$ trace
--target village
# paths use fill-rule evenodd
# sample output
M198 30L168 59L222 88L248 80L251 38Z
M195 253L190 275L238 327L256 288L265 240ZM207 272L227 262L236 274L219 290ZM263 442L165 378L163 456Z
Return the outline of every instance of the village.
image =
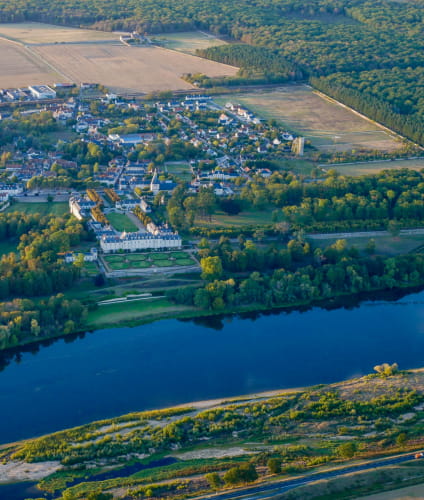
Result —
M42 148L29 147L23 137L16 136L2 155L3 170L0 183L0 202L3 209L20 202L60 201L69 203L69 210L77 219L85 221L96 236L97 246L84 253L84 261L97 262L99 254L181 250L183 239L163 214L163 209L176 187L182 186L194 195L206 188L217 197L231 197L240 192L245 184L255 176L266 178L272 175L271 160L277 157L295 158L304 154L305 140L264 121L249 110L229 101L221 105L209 96L188 95L177 98L171 96L147 102L124 99L93 84L82 84L80 89L60 83L55 90L46 86L32 86L27 89L25 108L1 112L1 122L35 119L36 115L50 121L48 127L67 133L70 139L62 139ZM9 89L2 92L3 99L22 98L23 89ZM77 253L66 254L65 262L72 262L78 257ZM187 255L178 255L187 264L197 264ZM88 98L83 93L88 89L97 91Z

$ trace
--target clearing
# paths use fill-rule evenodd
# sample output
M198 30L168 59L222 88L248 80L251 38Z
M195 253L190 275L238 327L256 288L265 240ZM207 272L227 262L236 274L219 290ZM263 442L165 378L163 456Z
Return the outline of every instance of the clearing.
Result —
M127 232L135 232L139 230L135 225L129 218L127 215L118 213L111 212L107 214L107 218L115 229L120 232L126 231Z
M115 33L84 29L66 27L34 22L28 22L26 23L20 23L0 24L0 35L11 40L18 41L25 44L35 44L66 43L92 41L96 41L119 40L119 34Z
M369 150L392 151L401 147L401 142L380 126L365 119L338 104L318 95L311 87L304 85L288 85L271 92L260 91L249 93L224 96L215 100L223 105L228 101L246 106L249 110L266 119L274 119L285 125L287 129L305 137L311 141L312 145L324 151L334 151Z
M193 32L186 32L166 34L155 38L163 47L182 52L191 54L195 54L197 49L205 49L213 46L224 45L226 42L214 36L214 35L199 31Z
M36 56L19 44L2 39L0 39L0 88L14 88L37 84L52 84L56 82L63 82L66 80L57 72L56 72Z
M28 214L52 215L61 216L69 212L69 204L65 202L33 203L18 202L13 204L4 211L6 213L14 212L18 212Z
M204 218L196 217L195 226L216 228L219 227L246 226L252 225L254 226L258 226L271 223L271 214L272 210L267 210L261 211L254 209L243 211L236 215L228 215L222 211L218 211L211 216L211 220Z
M406 168L413 170L420 170L424 168L424 158L418 158L414 159L407 159L403 160L401 159L390 161L378 161L355 163L336 164L328 165L330 164L320 165L326 169L334 169L345 175L352 176L356 176L368 174L375 174L383 170Z
M178 177L179 178L184 181L190 181L192 177L191 168L189 162L169 162L165 164L165 168L167 172Z
M211 77L230 76L235 75L239 69L234 67L178 52L157 47L133 47L104 43L76 43L59 45L43 45L32 48L40 57L66 76L68 80L78 84L82 82L98 82L117 92L129 93L140 92L146 93L167 90L185 90L195 88L180 78L186 73L203 73Z

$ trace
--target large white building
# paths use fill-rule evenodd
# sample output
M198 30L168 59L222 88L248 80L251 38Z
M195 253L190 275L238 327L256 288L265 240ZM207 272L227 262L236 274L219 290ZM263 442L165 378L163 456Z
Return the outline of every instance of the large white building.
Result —
M75 216L79 221L86 217L89 217L91 209L95 207L96 203L90 200L85 200L87 199L77 196L72 196L69 200L70 213Z
M143 233L139 232L133 233L126 233L124 232L119 235L104 235L100 240L100 246L104 253L108 253L117 252L121 250L131 252L135 252L140 250L157 249L155 250L176 249L181 248L181 239L179 235L174 233L160 233L155 235L148 233Z
M56 97L56 92L48 86L46 85L32 85L34 86L29 86L28 88L33 96L37 99L55 99Z

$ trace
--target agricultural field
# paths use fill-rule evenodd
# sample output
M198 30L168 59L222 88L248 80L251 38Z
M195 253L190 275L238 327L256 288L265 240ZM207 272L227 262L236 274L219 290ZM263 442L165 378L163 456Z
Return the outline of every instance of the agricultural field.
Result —
M165 35L155 38L160 44L162 46L166 48L194 55L197 49L205 49L214 46L223 45L227 43L211 34L199 31L194 32L186 32L165 34Z
M59 26L48 24L33 22L15 23L0 24L0 36L26 44L39 44L62 43L79 42L96 41L119 40L119 34L115 33Z
M65 82L65 78L51 68L38 57L32 53L32 51L12 42L6 40L0 39L0 88L13 88L43 83L52 84L56 82Z
M229 101L243 105L259 116L268 119L274 119L285 125L288 130L303 136L311 141L312 145L324 151L348 151L362 149L388 151L392 151L401 147L401 142L391 135L381 127L357 115L346 108L317 94L311 87L304 85L282 87L275 91L265 93L260 91L252 93L237 94L216 99L218 103L223 104Z
M107 218L113 227L118 231L123 232L123 231L130 232L134 232L138 231L137 226L131 221L127 215L118 213L111 212L107 214Z
M190 89L194 87L180 78L186 73L203 73L209 76L231 76L237 73L237 68L186 54L157 47L130 47L122 45L94 43L82 43L80 44L50 45L37 46L32 48L40 57L66 76L68 80L76 83L87 82L98 82L117 92L140 92L144 93L167 90Z
M177 251L173 252L154 253L134 254L121 254L107 255L103 256L103 259L111 271L130 269L144 269L154 267L190 266L191 265L195 265L195 262L188 253L181 251Z
M15 212L19 212L27 214L33 214L35 213L43 215L52 215L61 216L69 212L69 207L68 203L64 202L36 203L32 203L18 202L13 204L4 211L6 213Z
M359 163L352 163L328 165L321 165L327 169L334 169L344 175L352 176L356 176L368 174L375 174L383 170L406 168L413 170L419 170L424 169L424 158L419 159L386 161L378 161Z

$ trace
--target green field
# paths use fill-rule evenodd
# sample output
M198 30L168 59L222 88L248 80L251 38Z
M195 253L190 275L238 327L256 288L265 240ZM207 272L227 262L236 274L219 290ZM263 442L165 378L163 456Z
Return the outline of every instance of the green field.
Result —
M215 99L218 104L224 105L228 102L237 103L245 106L260 117L267 119L274 119L278 121L289 130L310 140L312 145L324 151L348 151L361 149L391 151L398 149L402 144L380 126L357 115L345 108L317 94L311 87L304 85L288 85L271 92L256 91L252 93L228 95Z
M97 274L98 274L99 270L97 266L94 262L85 262L83 268L83 274L85 274L87 276L93 276Z
M190 166L188 162L173 162L165 164L166 171L170 174L174 175L184 181L188 181L192 179L192 175Z
M377 161L361 163L322 165L321 166L327 170L332 169L336 170L344 175L352 176L356 176L368 174L374 174L384 170L406 168L413 170L419 170L424 169L424 157L419 159L384 161Z
M137 226L129 219L127 215L118 213L111 212L107 214L107 218L114 228L118 231L123 232L123 231L130 232L134 232L138 231Z
M68 203L64 202L52 202L38 203L18 202L13 204L4 211L5 213L18 212L29 214L33 214L38 213L42 215L52 215L61 216L69 212L69 207Z
M87 326L95 326L113 324L126 321L138 320L144 317L163 314L171 314L175 312L187 310L194 310L194 307L176 306L172 304L164 297L159 299L134 301L109 305L105 306L100 306L97 310L89 312L87 319Z
M212 215L211 221L204 218L196 218L195 225L202 227L224 227L257 225L270 224L271 222L271 210L257 211L259 210L249 210L247 211L243 211L236 215L228 215L223 212L219 211Z
M137 269L143 269L151 267L162 267L183 266L187 266L195 264L188 253L182 251L178 252L149 253L139 254L123 254L105 255L103 258L107 265L112 270Z
M396 237L388 235L381 236L359 237L351 237L345 238L349 246L354 246L359 250L364 251L368 242L371 238L374 239L376 246L375 253L382 255L390 256L408 253L413 251L424 245L424 235L403 235ZM316 239L311 240L312 244L316 247L324 248L336 242L337 238L329 237L325 239L315 240Z
M194 54L197 49L205 49L209 47L227 44L226 42L217 38L213 35L198 31L190 32L172 33L156 37L155 38L163 47L174 50L190 54Z

